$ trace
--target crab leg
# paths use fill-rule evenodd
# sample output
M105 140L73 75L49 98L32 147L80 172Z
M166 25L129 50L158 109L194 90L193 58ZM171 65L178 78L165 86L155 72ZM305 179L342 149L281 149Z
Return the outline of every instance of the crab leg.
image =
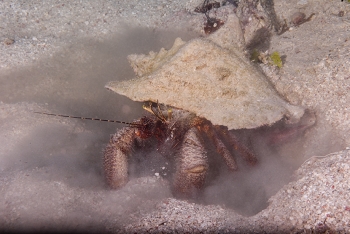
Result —
M208 125L204 127L205 131L214 145L219 154L222 156L225 162L231 171L232 170L237 170L237 164L232 155L226 147L222 140L221 141L218 135L212 125Z
M182 145L180 149L175 158L176 162L176 171L173 178L173 194L179 197L195 197L200 189L203 187L205 181L206 173L208 169L208 162L206 152L199 136L199 132L197 128L191 128L185 135Z
M255 155L250 149L240 142L238 138L231 132L226 128L221 127L219 126L215 126L216 133L217 132L219 132L220 136L226 140L233 148L235 150L239 152L244 159L248 162L253 165L257 162L257 159Z
M246 161L253 165L257 162L257 159L254 153L247 147L238 140L236 136L230 132L228 132L228 138L229 142L233 147L236 151L237 151L243 156Z
M128 160L127 162L128 153L131 151L135 136L135 128L126 127L121 130L117 133L112 135L109 142L104 151L103 166L104 164L104 171L107 183L110 187L114 189L119 188L123 186L127 183L128 179Z

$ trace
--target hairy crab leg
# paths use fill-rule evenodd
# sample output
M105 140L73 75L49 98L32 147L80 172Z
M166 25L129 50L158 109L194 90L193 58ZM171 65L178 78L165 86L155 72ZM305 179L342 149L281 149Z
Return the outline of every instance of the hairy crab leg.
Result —
M221 141L213 126L208 124L204 126L204 130L207 134L214 145L219 154L222 156L226 164L229 168L231 170L237 170L237 164L233 156L229 151L222 140Z
M219 133L221 137L225 139L233 148L235 150L240 153L240 154L246 161L252 165L256 164L257 160L256 156L255 155L250 149L240 142L238 138L231 132L226 128L224 128L220 126L215 126L215 130Z
M193 127L185 134L184 139L182 145L177 154L175 158L176 166L176 171L173 177L173 195L180 197L196 197L199 190L203 187L208 168L209 167L208 162L207 156L202 142L199 136L199 132L197 128Z
M103 161L105 177L108 185L114 189L119 188L123 186L127 183L128 179L128 158L127 160L128 155L132 150L134 140L135 136L135 128L127 127L122 129L117 133L112 135L109 142L104 151L104 156Z

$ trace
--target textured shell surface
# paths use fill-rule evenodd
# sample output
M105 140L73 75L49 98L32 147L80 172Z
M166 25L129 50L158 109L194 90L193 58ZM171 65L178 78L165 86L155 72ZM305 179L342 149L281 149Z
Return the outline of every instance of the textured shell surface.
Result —
M113 81L107 84L106 88L125 96L135 101L149 101L158 102L192 112L209 120L214 124L226 126L230 129L254 128L264 125L269 125L274 123L286 116L293 122L297 122L304 113L304 108L290 104L279 95L263 73L250 63L243 53L242 44L242 34L238 18L231 14L224 26L207 38L198 38L185 42L179 38L175 40L174 46L168 51L162 48L159 53L152 52L148 55L130 55L128 59L137 75L135 79L124 81Z

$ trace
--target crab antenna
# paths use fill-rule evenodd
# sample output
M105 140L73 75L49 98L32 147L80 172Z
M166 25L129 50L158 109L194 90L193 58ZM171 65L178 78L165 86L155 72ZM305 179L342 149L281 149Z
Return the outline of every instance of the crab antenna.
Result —
M144 125L137 123L123 122L125 121L112 120L96 118L86 117L73 116L57 114L42 112L34 112L34 113L47 115L54 116L69 118L72 118L86 120L92 120L105 122L109 122L125 124L132 126L139 127Z

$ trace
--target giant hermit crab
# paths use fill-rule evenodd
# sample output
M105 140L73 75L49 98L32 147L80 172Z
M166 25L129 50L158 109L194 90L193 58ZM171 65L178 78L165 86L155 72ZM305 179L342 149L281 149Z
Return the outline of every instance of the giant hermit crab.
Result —
M112 136L104 152L104 169L107 182L111 188L120 188L128 182L128 174L129 160L134 149L146 146L149 142L156 141L158 151L169 158L175 165L172 181L173 194L179 197L195 197L204 185L208 173L211 169L207 152L208 147L204 147L207 142L214 147L230 170L237 170L237 164L231 153L238 152L247 161L251 164L256 163L257 159L253 152L238 140L230 129L261 129L278 122L279 127L283 121L282 133L280 127L271 130L279 136L270 140L273 142L283 140L293 133L303 131L315 123L315 117L312 112L305 112L304 108L292 105L282 99L263 74L256 69L245 57L242 51L243 40L238 18L230 14L226 23L217 31L206 38L197 38L186 43L178 38L170 50L161 49L159 53L152 52L148 55L130 55L129 60L138 78L124 82L117 81L111 82L105 86L115 92L128 97L135 101L148 101L149 105L143 107L152 114L143 117L131 123L116 121L102 120L103 121L124 123L129 125ZM163 103L158 105L158 99ZM82 119L100 120L91 118ZM66 117L72 116L56 115Z
M175 155L169 159L175 164L175 172L173 176L172 188L173 194L182 197L195 197L200 188L202 188L209 168L207 154L204 145L205 140L209 140L224 160L230 170L237 170L237 165L231 153L233 149L237 151L250 163L253 164L257 161L255 155L246 146L242 145L234 135L226 127L214 125L209 121L204 118L197 116L193 113L175 108L168 109L163 105L152 103L143 107L153 114L149 116L145 116L131 124L131 126L124 128L112 136L104 152L104 166L107 182L111 188L118 188L126 184L128 179L128 157L135 145L142 145L144 141L150 140L150 138L155 138L158 143L158 151L166 156Z
M231 154L233 150L237 151L249 162L253 164L257 161L255 155L234 136L229 130L234 129L251 129L269 125L284 120L286 125L295 126L304 114L304 108L292 105L285 101L275 90L263 74L246 59L242 51L242 34L238 18L234 15L230 15L226 23L217 31L206 38L197 38L186 43L178 38L170 50L161 49L159 53L152 52L148 55L130 55L129 60L138 78L127 81L118 81L110 82L106 87L115 92L128 97L135 101L148 101L152 103L145 109L153 114L135 121L112 136L104 154L104 162L105 174L108 184L113 188L118 188L126 184L128 179L128 160L134 146L140 145L152 138L157 139L158 149L161 153L168 155L174 155L175 169L173 175L172 188L175 195L186 197L195 196L204 183L209 167L204 141L208 138L231 170L236 170L236 163ZM314 123L314 115L310 115L309 121L298 129L303 130ZM157 104L159 99L163 104ZM171 106L170 110L165 106Z

